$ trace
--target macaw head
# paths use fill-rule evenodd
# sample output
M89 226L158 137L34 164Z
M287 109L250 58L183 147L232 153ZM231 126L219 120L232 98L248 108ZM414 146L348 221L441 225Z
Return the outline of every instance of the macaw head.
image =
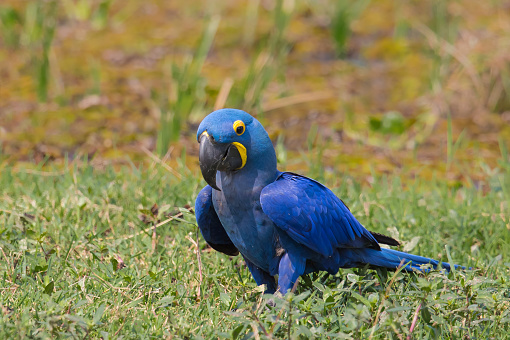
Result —
M207 183L216 190L220 190L216 184L216 171L229 172L240 172L249 169L259 169L273 168L276 172L276 157L273 145L267 133L261 124L249 114L241 110L233 109L221 109L211 113L202 120L197 132L197 139L200 144L199 153L199 161L202 174Z

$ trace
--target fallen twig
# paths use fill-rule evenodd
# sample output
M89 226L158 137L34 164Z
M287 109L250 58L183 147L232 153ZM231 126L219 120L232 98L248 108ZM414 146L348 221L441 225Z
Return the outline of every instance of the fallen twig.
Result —
M197 225L196 236L196 240L197 258L199 270L199 279L198 296L200 299L201 295L201 285L203 281L202 268L201 256L200 252L199 241L199 229Z
M134 234L123 237L124 240L130 239L140 235L146 233L150 232L151 230L155 231L155 229L166 224L175 219L177 219L183 217L183 214L184 213L180 212L175 215L174 215L163 221L153 226L151 226L140 231Z
M182 179L182 175L175 170L166 163L161 160L160 158L155 155L149 150L146 148L142 146L141 148L143 152L147 154L153 161L159 164L164 167L164 168L170 172L179 179Z

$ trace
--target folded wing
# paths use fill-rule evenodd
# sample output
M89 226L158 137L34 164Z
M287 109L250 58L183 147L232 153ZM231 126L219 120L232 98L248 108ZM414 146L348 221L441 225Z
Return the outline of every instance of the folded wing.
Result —
M204 238L211 247L216 250L231 256L235 256L239 254L238 250L232 242L223 227L217 215L212 202L212 188L208 185L202 189L198 195L195 204L195 210L197 223Z
M343 202L330 190L318 182L306 177L292 173L285 172L280 174L276 181L265 187L261 193L261 203L264 213L268 215L278 228L284 231L295 241L325 256L331 256L336 248L369 248L380 250L379 244L374 236L358 222Z

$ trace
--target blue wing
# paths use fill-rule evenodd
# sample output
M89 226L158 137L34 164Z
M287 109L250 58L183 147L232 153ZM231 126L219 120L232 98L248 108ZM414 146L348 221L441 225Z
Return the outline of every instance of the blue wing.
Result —
M200 192L197 197L195 204L195 211L197 223L204 238L211 247L216 250L231 256L236 256L239 252L238 250L232 242L223 227L217 215L212 202L212 188L207 184Z
M265 187L261 193L261 201L262 209L279 228L287 233L292 239L325 256L332 256L335 248L372 248L380 251L379 244L371 233L360 224L341 200L330 190L318 182L306 177L288 172L284 172L279 175L276 181Z

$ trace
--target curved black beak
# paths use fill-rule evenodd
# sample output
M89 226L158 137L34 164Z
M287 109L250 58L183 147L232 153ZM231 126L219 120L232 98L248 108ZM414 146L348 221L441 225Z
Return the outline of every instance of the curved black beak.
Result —
M216 175L217 171L233 171L239 169L244 165L243 160L236 146L235 146L230 143L216 143L213 138L205 132L200 137L199 141L200 145L199 152L199 161L202 174L206 182L213 188L219 191L222 191L217 187L216 180Z

